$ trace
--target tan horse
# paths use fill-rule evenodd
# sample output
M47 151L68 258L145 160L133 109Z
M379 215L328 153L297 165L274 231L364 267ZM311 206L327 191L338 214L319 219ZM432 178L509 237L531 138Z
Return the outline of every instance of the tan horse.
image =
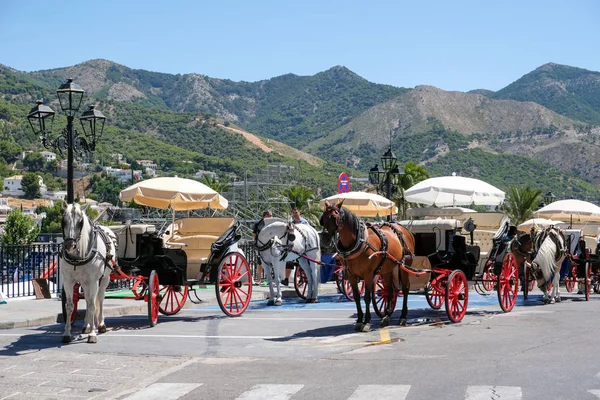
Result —
M370 225L366 224L350 211L342 207L343 200L336 205L325 202L326 208L320 219L321 225L332 235L338 233L339 239L336 245L338 258L346 268L348 279L351 285L357 309L357 318L355 330L365 332L370 331L370 305L373 294L373 282L376 274L381 275L388 293L392 296L396 295L395 287L398 287L398 270L400 265L403 299L403 306L399 324L405 326L407 315L407 306L409 286L409 272L403 265L414 254L415 242L413 235L405 228L398 224L392 223L385 223L381 226ZM366 309L364 315L360 302L360 293L358 287L358 281L361 277L365 282L365 289L364 298ZM382 327L389 326L392 311L390 307L392 301L387 301L385 315L381 322Z

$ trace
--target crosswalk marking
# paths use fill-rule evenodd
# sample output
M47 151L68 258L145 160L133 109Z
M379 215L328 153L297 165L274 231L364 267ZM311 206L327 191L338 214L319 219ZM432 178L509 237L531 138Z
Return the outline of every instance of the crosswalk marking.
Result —
M260 385L255 385L236 399L239 400L262 400L266 399L273 400L288 400L297 392L305 386L301 384L262 384Z
M522 399L521 387L507 386L468 386L467 389L465 400L485 400L493 398L499 400L518 400Z
M597 390L588 390L588 392L596 396L596 397L600 399L600 390L596 389Z
M124 400L176 400L197 388L203 384L189 383L155 383L134 394L125 398Z
M360 385L347 400L371 400L375 399L380 400L402 400L406 398L410 389L411 385Z

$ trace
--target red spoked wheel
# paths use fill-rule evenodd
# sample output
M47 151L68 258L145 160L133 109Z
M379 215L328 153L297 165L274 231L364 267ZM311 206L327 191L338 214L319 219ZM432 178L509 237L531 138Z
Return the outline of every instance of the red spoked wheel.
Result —
M134 282L132 287L131 289L134 295L136 300L141 300L143 299L148 287L144 277L139 275L134 278Z
M307 298L306 294L308 289L308 280L306 275L303 269L298 265L295 270L294 277L294 284L295 290L297 294L301 299L306 300Z
M591 264L588 262L586 262L586 273L584 285L585 295L585 300L588 301L590 297L591 269Z
M468 302L468 286L466 276L462 270L454 270L448 278L446 289L445 307L448 317L452 322L456 323L461 321L466 313Z
M218 303L222 311L227 315L231 317L236 317L242 315L247 308L251 300L252 292L252 274L248 262L243 254L238 252L232 252L225 255L218 267L217 274L217 280L215 286L216 295Z
M573 292L577 283L577 263L572 266L571 272L571 276L568 276L564 278L565 285L566 291L570 293Z
M336 278L336 285L338 289L339 293L344 293L344 269L345 267L341 265L337 265L339 266L335 269L334 274Z
M349 280L344 277L343 282L344 291L343 292L346 298L350 301L354 301L354 296L351 285L349 281ZM362 297L364 293L365 289L365 285L364 280L359 280L358 283L360 295Z
M487 263L490 265L486 265L482 278L482 282L484 289L488 291L492 291L496 282L496 277L494 273L494 262L492 261Z
M509 312L513 309L517 299L519 282L518 275L518 265L514 254L509 252L504 258L501 272L497 278L497 290L499 305L504 312Z
M80 298L84 298L83 296L83 292L80 293L80 286L77 282L73 287L73 302L74 308L70 318L67 318L66 303L66 295L63 287L61 299L62 307L62 314L65 325L69 320L72 325L77 318L78 306L78 302Z
M188 286L174 285L166 285L161 288L159 292L160 294L159 312L165 315L173 315L179 312L183 307L187 299L189 287Z
M442 282L446 275L440 275L435 278L429 282L426 288L426 299L429 305L432 309L437 310L441 308L445 301L445 291L442 286Z
M145 299L147 303L148 307L148 317L150 321L150 326L153 327L157 324L159 311L160 295L159 291L160 291L158 275L155 270L152 270L148 279L148 287L147 294Z
M398 294L399 294L397 289L393 288L390 290L386 287L385 282L382 276L378 274L374 278L374 287L372 299L373 306L376 313L380 318L386 317L386 309L389 302L390 306L390 313L392 313L395 309Z

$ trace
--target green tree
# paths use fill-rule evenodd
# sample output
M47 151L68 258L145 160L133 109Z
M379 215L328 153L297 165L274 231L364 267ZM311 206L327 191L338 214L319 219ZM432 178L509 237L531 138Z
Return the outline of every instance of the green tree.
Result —
M39 228L32 218L26 215L19 209L15 209L8 214L6 222L4 226L4 233L1 237L1 241L3 244L14 245L19 245L30 244L36 239L40 232Z
M39 171L43 171L46 163L45 159L40 152L34 152L29 154L24 158L23 162L23 166L32 172Z
M37 214L45 213L46 217L42 221L41 232L46 233L61 233L61 221L63 212L62 209L62 201L56 201L52 207L40 206L35 209Z
M397 206L402 219L406 219L406 211L410 205L404 198L404 192L416 184L424 180L429 178L429 172L422 166L409 161L404 166L404 174L400 175L399 180L398 191L394 197L394 200Z
M528 186L524 188L510 187L507 194L505 205L506 214L510 217L512 225L517 225L529 219L533 216L533 213L542 200L541 195L542 191L538 189L534 189Z
M319 219L322 212L319 206L319 202L315 200L315 196L313 191L303 186L297 185L284 189L282 194L288 199L291 207L296 206L300 211L303 217L307 219L312 225L318 226Z
M204 184L214 190L220 193L228 192L231 188L231 184L230 183L220 182L217 178L213 178L208 175L203 175L203 179L202 179Z
M40 191L39 176L33 172L29 172L24 174L22 178L21 185L26 198L31 199L40 197Z

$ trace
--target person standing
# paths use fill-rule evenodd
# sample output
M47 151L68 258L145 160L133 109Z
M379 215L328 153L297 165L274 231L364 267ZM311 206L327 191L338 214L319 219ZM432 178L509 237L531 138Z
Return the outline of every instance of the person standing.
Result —
M271 210L265 210L261 219L254 224L253 231L253 235L255 242L258 240L258 235L260 231L264 226L264 219L273 217ZM262 265L262 261L259 253L257 257L258 258L257 273L257 281L254 285L261 285L263 277L264 274Z
M291 222L294 224L309 224L307 220L301 216L300 211L297 206L292 206L291 212L292 216ZM293 261L287 261L286 266L285 279L281 283L285 286L289 286L289 279L292 272L294 268L297 264Z

